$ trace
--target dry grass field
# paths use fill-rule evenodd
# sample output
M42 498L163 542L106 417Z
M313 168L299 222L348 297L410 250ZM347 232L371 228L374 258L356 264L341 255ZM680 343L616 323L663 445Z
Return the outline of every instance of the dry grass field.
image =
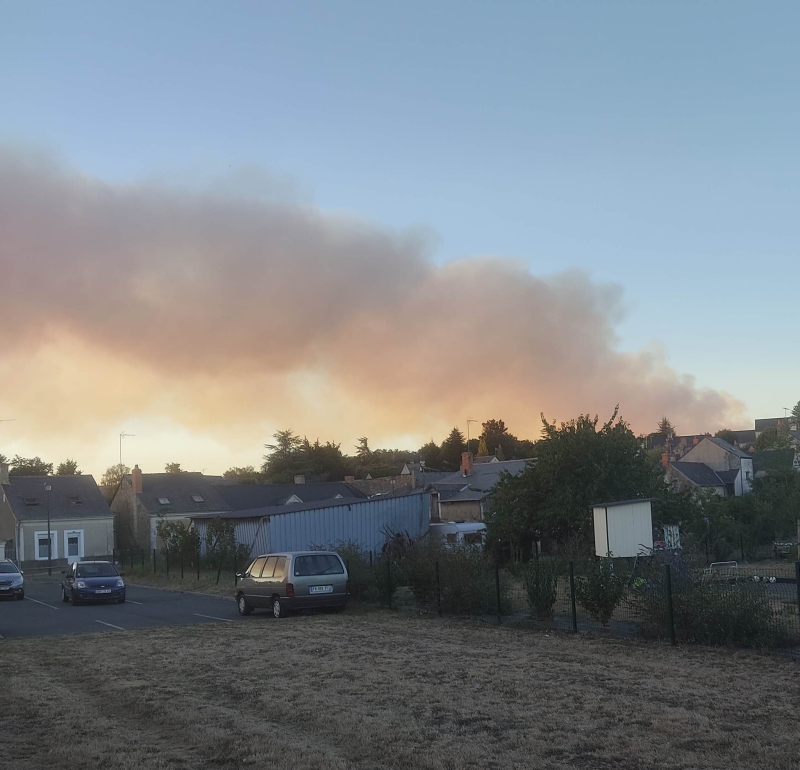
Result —
M90 769L128 770L272 767L299 770L341 770L345 768L570 768L636 770L644 768L754 768L795 770L800 752L796 715L800 706L800 668L788 661L750 653L667 647L543 633L450 620L349 613L341 616L311 615L278 621L256 616L242 623L0 642L3 679L0 718L0 767L17 770Z

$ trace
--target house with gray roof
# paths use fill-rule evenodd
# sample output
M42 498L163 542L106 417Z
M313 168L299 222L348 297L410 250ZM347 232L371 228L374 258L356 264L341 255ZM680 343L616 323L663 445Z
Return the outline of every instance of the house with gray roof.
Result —
M475 464L471 453L464 451L460 470L434 482L426 488L432 495L431 506L432 520L461 522L460 521L480 522L492 511L491 494L494 487L504 474L519 475L531 460L518 460L490 462Z
M115 536L113 514L92 475L48 476L24 476L10 475L8 464L0 464L0 546L6 557L13 558L29 568L46 566L48 559L48 545L52 565L59 568L83 558L107 558L113 553Z
M676 488L707 488L722 496L740 496L751 491L754 476L753 459L750 454L718 437L706 436L676 462L669 463L666 472L667 480Z

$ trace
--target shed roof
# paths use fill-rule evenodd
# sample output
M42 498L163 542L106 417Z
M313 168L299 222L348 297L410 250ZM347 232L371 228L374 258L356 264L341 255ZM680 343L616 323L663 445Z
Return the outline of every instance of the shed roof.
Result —
M50 520L104 518L114 516L92 475L48 476L19 476L11 475L8 483L1 486L17 521L35 521L47 519L48 495L44 488L46 483L50 485L49 502Z
M600 507L604 508L620 506L644 502L651 502L655 501L655 498L636 498L620 501L619 501L590 504L590 508L595 508Z

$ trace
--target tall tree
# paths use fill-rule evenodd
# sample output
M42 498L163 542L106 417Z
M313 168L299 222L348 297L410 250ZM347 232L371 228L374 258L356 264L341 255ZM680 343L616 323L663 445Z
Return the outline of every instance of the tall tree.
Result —
M481 440L485 441L488 450L487 454L496 454L498 446L502 447L502 452L504 457L509 458L514 457L517 442L517 438L509 432L503 420L490 419L482 424Z
M480 438L476 456L481 457L489 456L489 452L485 438L482 435Z
M422 446L419 451L420 459L425 462L426 469L434 471L442 469L442 449L432 439Z
M792 408L791 412L791 416L793 420L794 425L794 429L800 431L800 401L798 401L796 405Z
M779 425L774 427L768 427L761 432L756 439L755 446L756 451L762 451L786 448L791 444L791 436L788 428L783 422Z
M672 438L676 435L676 431L670 420L664 415L658 424L658 434L666 438Z
M176 462L169 462L165 464L165 473L172 474L179 474L184 472L181 467L180 463Z
M101 486L116 486L120 484L124 476L131 473L131 468L123 464L117 464L107 468L102 477L100 482Z
M10 475L28 476L46 476L53 474L53 463L46 463L40 457L28 458L24 458L17 454L11 461L12 467L10 471Z
M62 476L63 475L81 475L82 472L78 469L77 460L68 459L58 465L56 469L56 475Z
M505 474L494 490L495 513L488 520L490 535L498 542L525 550L540 534L564 543L577 534L589 540L592 530L591 503L653 496L664 489L663 474L652 466L641 443L615 410L610 419L600 426L597 416L582 415L559 426L547 422L543 415L543 438L537 445L537 464L530 464L517 478Z
M265 448L269 450L267 457L287 458L293 455L302 445L302 439L294 433L292 429L282 430L280 430L273 434L274 444L266 444Z
M360 437L356 446L356 456L360 465L363 467L369 465L372 460L373 453L369 446L367 437Z
M230 468L223 473L223 477L230 480L233 480L240 484L253 484L258 483L259 475L254 466L250 465L251 466L237 467Z
M463 433L455 426L441 446L442 464L445 470L450 470L454 471L459 469L461 464L461 455L465 450L465 439Z

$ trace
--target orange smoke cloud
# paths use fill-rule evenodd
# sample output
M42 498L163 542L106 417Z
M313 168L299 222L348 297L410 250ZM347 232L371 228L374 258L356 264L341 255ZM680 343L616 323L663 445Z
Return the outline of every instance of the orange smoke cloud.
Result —
M118 424L132 415L162 414L196 433L209 433L229 443L261 441L268 426L291 426L314 437L349 439L358 435L440 437L467 416L500 417L519 435L538 437L539 411L562 420L586 411L607 415L616 404L637 430L650 430L664 413L687 432L719 427L742 416L743 406L725 393L702 388L667 367L655 352L619 352L614 329L621 316L621 289L597 284L578 271L538 278L521 262L498 258L471 258L437 267L423 238L325 214L311 207L170 190L153 185L111 185L52 164L0 151L0 322L5 333L0 363L3 409L24 415L32 433Z

